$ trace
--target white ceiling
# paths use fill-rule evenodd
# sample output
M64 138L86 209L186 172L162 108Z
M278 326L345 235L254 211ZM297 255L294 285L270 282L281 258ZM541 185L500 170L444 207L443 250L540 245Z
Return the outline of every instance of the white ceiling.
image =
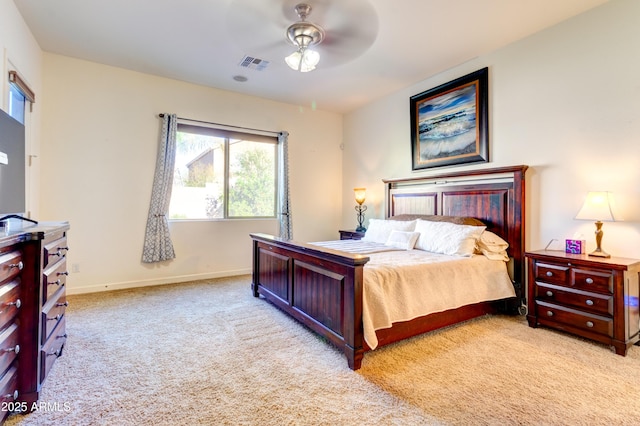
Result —
M13 0L44 51L137 71L328 111L345 112L546 28L608 1L600 0L307 0L313 8L309 20L323 27L327 33L325 41L317 47L322 59L314 72L299 73L288 68L282 58L294 50L284 37L287 26L299 19L293 9L299 0ZM239 62L247 55L270 62L264 70L241 67ZM237 75L247 77L247 82L237 82L232 78Z

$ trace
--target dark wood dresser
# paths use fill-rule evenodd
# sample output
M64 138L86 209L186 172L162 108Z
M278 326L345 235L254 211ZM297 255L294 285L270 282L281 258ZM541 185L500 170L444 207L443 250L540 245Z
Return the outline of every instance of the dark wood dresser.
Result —
M528 322L531 327L542 325L567 332L600 342L614 347L617 354L625 356L629 348L640 340L640 260L616 257L606 258L591 257L585 254L568 254L558 251L536 251L526 253L528 269Z
M39 397L42 386L56 359L61 355L66 340L65 321L67 265L66 261L68 223L43 223L0 234L0 397L5 409L0 412L0 424L11 411L30 411Z

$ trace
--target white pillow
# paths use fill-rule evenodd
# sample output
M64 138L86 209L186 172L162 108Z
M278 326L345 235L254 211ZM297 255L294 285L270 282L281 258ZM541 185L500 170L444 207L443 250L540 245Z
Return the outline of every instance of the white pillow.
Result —
M418 219L416 224L415 231L421 234L416 244L415 248L431 252L450 255L465 256L469 257L474 254L476 243L482 233L487 228L484 226L476 226L462 225L446 222L435 222Z
M488 258L494 260L510 261L506 251L509 246L509 244L495 233L485 230L477 241L476 251L484 255Z
M390 235L393 230L402 231L413 231L415 227L416 221L401 221L391 220L373 219L369 219L368 228L362 240L385 244L389 238Z
M390 236L384 245L404 250L411 250L413 249L420 234L417 232L402 231L392 230Z

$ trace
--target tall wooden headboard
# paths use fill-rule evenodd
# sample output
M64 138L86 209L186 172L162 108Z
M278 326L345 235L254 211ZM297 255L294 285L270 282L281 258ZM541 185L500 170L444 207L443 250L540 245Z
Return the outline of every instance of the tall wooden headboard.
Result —
M437 215L475 217L485 223L488 229L505 239L509 244L508 254L513 260L513 269L512 274L519 302L518 309L525 299L525 261L524 257L525 243L525 175L528 165L515 166L457 172L413 178L384 180L386 188L385 213L386 218L401 215Z

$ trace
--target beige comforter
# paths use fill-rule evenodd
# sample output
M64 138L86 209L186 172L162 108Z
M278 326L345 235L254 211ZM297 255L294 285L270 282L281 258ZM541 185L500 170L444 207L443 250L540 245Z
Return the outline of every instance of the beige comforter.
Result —
M405 321L429 314L480 302L515 297L515 292L504 262L491 260L482 255L475 255L471 257L459 257L429 253L421 250L393 251L369 254L370 260L364 267L363 306L364 339L372 350L379 346L375 331L390 327L395 322Z

